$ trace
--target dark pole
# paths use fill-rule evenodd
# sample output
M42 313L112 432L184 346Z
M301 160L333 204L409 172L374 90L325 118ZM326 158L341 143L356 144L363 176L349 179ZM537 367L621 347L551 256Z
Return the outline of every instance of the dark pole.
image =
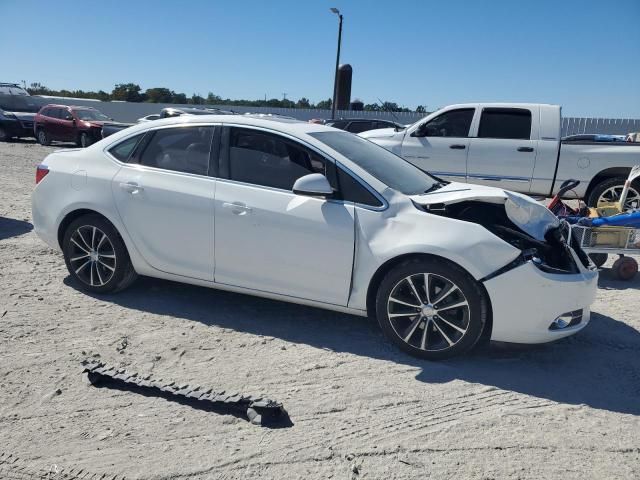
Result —
M331 119L335 119L335 114L337 98L338 73L340 56L341 42L342 25L343 19L343 15L338 13L339 19L339 24L338 41L336 63L335 70L334 83L334 87L332 105L332 112ZM337 11L333 13L337 13Z

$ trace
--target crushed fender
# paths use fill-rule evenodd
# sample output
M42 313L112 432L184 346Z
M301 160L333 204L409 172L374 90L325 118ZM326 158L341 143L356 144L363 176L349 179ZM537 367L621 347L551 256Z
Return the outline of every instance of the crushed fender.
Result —
M220 413L234 413L243 412L246 419L254 425L269 426L290 426L291 422L286 411L281 403L267 398L220 391L216 392L211 388L206 388L198 386L181 385L175 382L159 379L155 380L151 374L141 375L94 360L84 360L83 365L83 379L90 384L96 386L107 381L115 386L136 390L147 395L153 395L188 403L201 407L207 407Z

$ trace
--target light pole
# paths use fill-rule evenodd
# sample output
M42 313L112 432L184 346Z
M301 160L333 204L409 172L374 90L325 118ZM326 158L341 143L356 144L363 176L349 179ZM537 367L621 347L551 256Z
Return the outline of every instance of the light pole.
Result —
M339 61L340 57L341 39L342 30L343 16L337 8L333 7L329 10L335 14L339 16L339 20L338 43L336 61L334 81L334 85L332 105L332 112L331 119L335 119L335 114L337 98L338 75Z

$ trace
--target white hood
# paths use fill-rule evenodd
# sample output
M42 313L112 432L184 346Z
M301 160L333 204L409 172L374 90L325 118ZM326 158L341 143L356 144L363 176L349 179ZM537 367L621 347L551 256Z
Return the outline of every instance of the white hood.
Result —
M396 128L384 128L382 129L377 129L365 131L358 134L360 136L367 139L376 138L389 138L399 134L403 135L405 130L396 131Z
M523 231L540 241L544 241L546 232L560 225L560 220L548 209L530 197L517 193L503 190L498 188L453 182L433 192L411 197L414 201L422 205L445 204L452 204L467 201L477 201L504 205L508 218Z

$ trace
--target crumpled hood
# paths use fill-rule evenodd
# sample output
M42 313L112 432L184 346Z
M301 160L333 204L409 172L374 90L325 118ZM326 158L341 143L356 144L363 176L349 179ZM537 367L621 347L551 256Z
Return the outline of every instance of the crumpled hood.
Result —
M493 187L475 185L453 182L437 190L424 194L411 196L412 200L421 205L452 204L467 201L477 201L496 204L503 204L508 218L517 226L526 233L538 240L545 241L545 235L549 230L560 226L560 220L547 208L528 196Z

